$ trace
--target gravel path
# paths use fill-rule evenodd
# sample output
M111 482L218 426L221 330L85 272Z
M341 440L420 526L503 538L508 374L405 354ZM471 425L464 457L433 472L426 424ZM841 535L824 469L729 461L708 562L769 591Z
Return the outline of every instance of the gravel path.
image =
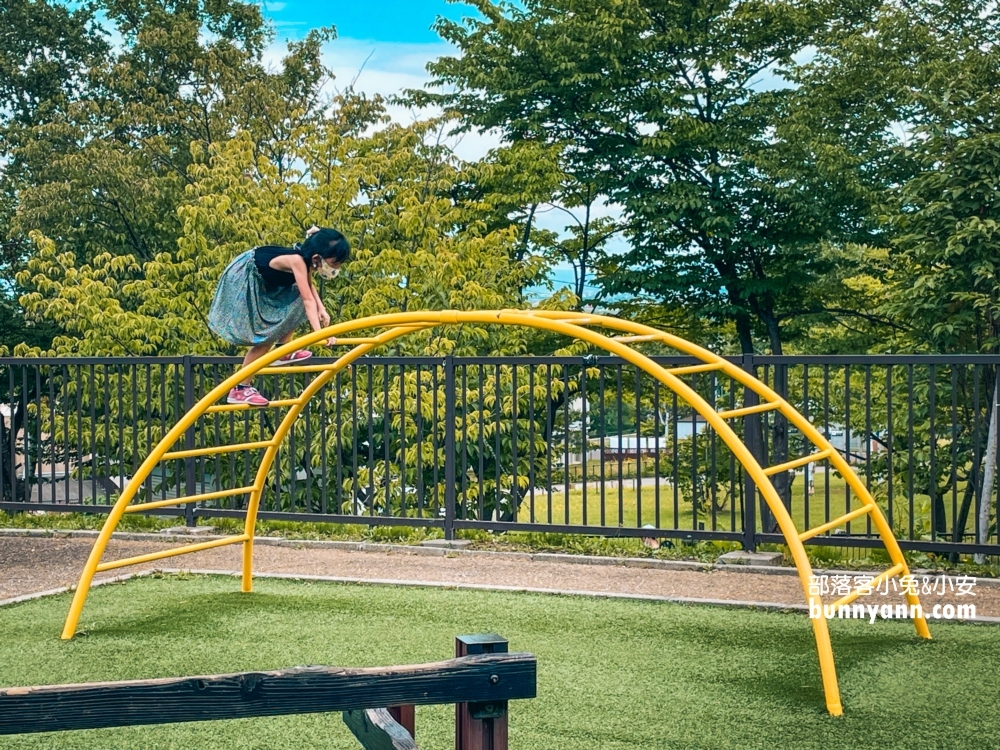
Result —
M417 554L396 548L391 551L349 551L316 546L255 545L255 572L332 577L369 581L425 582L431 584L523 588L671 598L710 599L803 606L804 598L797 576L714 570L709 571L634 567L627 565L600 565L533 559L529 555L452 553L445 555ZM0 600L75 584L93 543L93 538L0 536ZM240 568L241 545L233 545L107 572L104 577L151 568L175 568L237 572ZM978 616L1000 617L1000 586L980 584L974 588L975 596L957 596L955 592L923 595L924 607L939 603L976 603ZM178 546L177 542L112 540L103 560L107 561ZM879 604L898 601L896 597L875 594L862 600Z

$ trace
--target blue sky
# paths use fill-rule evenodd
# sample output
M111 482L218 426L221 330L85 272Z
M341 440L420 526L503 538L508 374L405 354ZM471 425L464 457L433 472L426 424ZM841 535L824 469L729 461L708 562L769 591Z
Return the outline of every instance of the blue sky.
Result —
M325 49L327 63L337 74L337 85L346 85L357 79L356 87L370 93L392 94L407 86L419 86L427 80L426 63L455 50L440 39L431 27L439 15L458 20L475 12L470 6L437 0L386 0L374 6L356 2L304 0L270 1L261 0L262 11L274 26L276 37L271 55L279 59L288 41L302 38L311 29L326 26L335 26L338 38Z
M472 7L463 3L449 3L444 0L384 0L376 6L340 1L288 0L284 2L261 2L262 11L275 27L276 39L268 55L276 63L280 59L288 41L301 38L312 28L333 25L337 31L337 38L325 51L326 62L336 76L333 87L353 85L355 89L390 96L405 88L420 88L428 79L426 64L443 55L453 54L455 49L440 39L431 27L439 16L455 20L478 15ZM481 158L489 148L498 145L498 139L485 134L471 134L452 144L457 154L466 159ZM547 210L537 216L538 225L561 232L568 219L557 210ZM550 277L557 286L574 284L571 267L559 265L553 268ZM405 121L420 114L395 108L390 112L396 120Z
M443 0L384 0L371 6L361 2L290 0L286 2L262 2L261 6L266 16L274 22L279 37L298 38L310 28L332 25L336 27L339 36L354 40L373 40L406 44L433 44L439 39L431 27L438 15L457 20L475 13L471 7L462 3L448 3Z

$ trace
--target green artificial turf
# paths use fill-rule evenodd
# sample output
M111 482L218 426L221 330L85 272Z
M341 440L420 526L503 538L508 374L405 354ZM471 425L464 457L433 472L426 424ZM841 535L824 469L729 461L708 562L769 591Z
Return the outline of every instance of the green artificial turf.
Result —
M0 608L0 687L259 670L310 664L362 666L416 663L450 657L455 635L496 631L509 639L511 650L533 652L538 658L538 698L511 703L511 747L518 750L619 750L647 748L773 749L1000 748L1000 627L931 623L935 641L919 642L908 622L832 622L831 627L846 715L835 719L825 713L814 643L808 620L803 615L634 601L471 591L258 580L253 595L240 594L235 578L170 576L135 580L92 590L79 627L86 633L67 643L58 638L69 603L68 594ZM313 715L0 737L2 748L227 748L359 748L337 714ZM423 749L453 748L453 708L444 706L417 709L417 739Z

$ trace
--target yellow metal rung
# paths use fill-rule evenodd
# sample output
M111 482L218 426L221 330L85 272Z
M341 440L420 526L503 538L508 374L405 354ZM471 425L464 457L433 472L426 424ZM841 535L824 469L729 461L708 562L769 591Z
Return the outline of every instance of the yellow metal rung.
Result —
M725 363L707 363L698 365L684 366L666 369L665 371L673 375L679 375L692 374L712 371L722 369Z
M207 500L243 494L247 494L255 490L255 486L248 486L234 489L218 491L189 496L185 497L151 502L127 506L124 511L126 513L131 513L174 505L186 504L203 500Z
M874 589L883 582L890 579L904 570L905 565L901 563L894 566L877 577L867 584L866 588L870 590ZM835 612L838 608L849 604L862 595L862 589L856 589L849 594L836 601L833 606Z
M224 446L215 446L211 447L178 451L166 453L162 456L162 460L186 458L204 455L211 455L217 453L223 453L272 447L273 441L259 441L248 443Z
M585 317L586 318L564 319L549 319L553 322L570 324L575 325L587 325L591 323L591 318Z
M752 414L774 410L780 408L781 402L778 401L774 402L763 402L756 405L717 413L721 419L732 419Z
M371 337L363 337L361 338L336 338L334 344L335 346L348 345L377 344L383 343L382 339Z
M243 404L222 404L209 407L204 412L211 413L248 410L262 408ZM266 408L278 408L296 405L301 403L301 399L286 399L282 400L271 400Z
M96 572L100 572L136 564L140 564L178 555L244 542L251 538L246 533L237 536L227 537L197 544L166 550L100 564L96 567Z
M614 341L624 343L633 343L658 340L663 339L663 334L644 334L642 335L629 335L611 338Z
M803 457L777 465L766 468L762 471L765 475L769 476L800 467L813 462L820 461L827 458L835 451L831 448Z
M866 504L859 508L820 526L807 530L799 535L800 541L804 541L834 528L838 526L843 525L856 518L867 514L876 506L871 504Z
M321 372L330 370L336 368L336 362L332 362L327 364L315 365L282 366L262 368L258 373L264 375L277 375L291 373L298 373Z

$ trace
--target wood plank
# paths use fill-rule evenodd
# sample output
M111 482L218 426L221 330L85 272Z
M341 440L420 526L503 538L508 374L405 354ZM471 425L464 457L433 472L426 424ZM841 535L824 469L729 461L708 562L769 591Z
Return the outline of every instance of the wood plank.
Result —
M274 671L99 683L7 688L0 691L0 735L72 729L94 728L364 709L392 705L418 705L531 698L536 695L536 660L532 654L482 654L420 665L368 668L305 667Z
M365 750L419 750L412 736L402 725L395 721L386 708L356 710L343 712L343 720Z

